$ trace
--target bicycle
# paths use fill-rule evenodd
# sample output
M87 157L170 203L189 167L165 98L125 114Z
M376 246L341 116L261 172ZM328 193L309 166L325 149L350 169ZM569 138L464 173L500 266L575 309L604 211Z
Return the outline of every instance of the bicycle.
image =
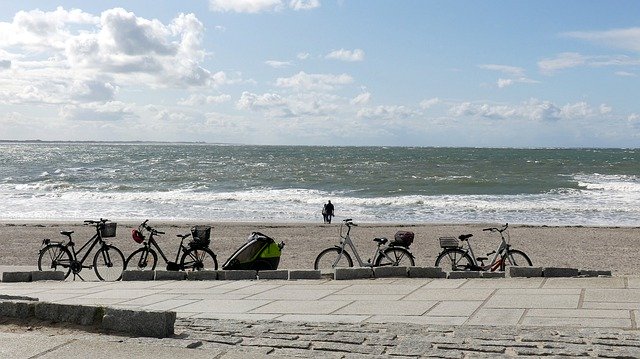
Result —
M113 245L106 243L105 239L115 237L116 233L117 224L106 219L99 220L85 220L83 225L90 225L95 226L96 232L89 240L76 251L74 243L71 236L75 231L61 231L60 234L68 238L68 242L59 242L48 239L44 239L42 243L43 246L39 252L38 267L39 271L51 270L55 271L61 268L66 270L65 279L73 272L74 278L78 277L84 281L80 273L85 268L89 269L93 268L98 278L104 281L116 281L121 278L124 267L124 256L120 250ZM86 265L84 264L90 254L96 246L100 246L93 258L92 265ZM86 248L86 252L79 260L79 256Z
M507 231L508 223L502 228L486 228L482 231L498 232L501 237L501 241L497 249L487 254L486 257L475 257L470 241L472 234L465 234L458 237L462 244L459 244L455 237L439 237L440 245L443 249L437 258L435 264L436 267L449 267L450 262L450 269L454 271L504 271L507 265L516 266L532 266L532 262L528 256L523 252L519 250L511 249L509 232ZM486 265L484 263L490 255L494 255L490 263ZM463 246L466 242L466 248ZM504 234L506 232L506 240Z
M130 265L135 265L135 269L142 270L155 270L157 264L158 252L166 264L166 269L172 271L197 271L207 269L217 270L218 266L216 254L208 248L210 241L210 226L195 226L191 229L191 233L183 235L177 235L181 240L178 250L176 254L175 261L170 261L156 241L155 236L164 234L166 233L157 230L147 224L149 220L145 220L137 229L132 230L132 238L143 246L130 254L125 262L125 269L129 269ZM191 236L193 240L189 242L188 247L184 245L185 239ZM143 231L147 232L149 236L144 236Z
M353 267L353 261L350 255L346 250L347 245L351 249L360 267L402 266L415 266L414 256L409 249L409 246L413 240L412 232L403 232L412 234L410 239L395 238L391 243L387 238L381 237L374 238L373 241L377 243L377 247L374 253L373 262L371 258L364 262L361 258L353 242L350 237L351 228L358 226L349 219L344 219L340 227L340 245L328 248L320 252L314 263L314 269L333 269L337 267ZM345 235L343 235L343 227L346 226L347 230Z

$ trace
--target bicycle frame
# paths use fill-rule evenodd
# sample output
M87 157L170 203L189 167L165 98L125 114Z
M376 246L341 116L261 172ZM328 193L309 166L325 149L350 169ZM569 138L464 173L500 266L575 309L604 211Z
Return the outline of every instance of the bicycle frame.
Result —
M149 247L153 246L161 256L165 262L165 263L169 263L170 262L168 258L164 253L158 244L154 237L153 233L150 233L148 243L144 244L148 247ZM180 254L181 253L185 252L187 249L183 243L186 237L181 240L176 256L175 263L177 263L179 258Z
M350 246L349 247L357 260L360 267L373 267L376 259L376 254L379 256L383 256L392 262L394 260L384 253L384 251L388 246L381 247L383 246L379 243L374 252L374 256L366 262L363 261L358 252L353 242L350 237L351 226L356 224L346 224L347 228L348 228L347 232L343 237L342 232L342 224L340 230L340 236L341 238L340 245L335 247L340 248L340 253L333 264L334 268L342 257L346 246Z
M504 270L504 262L506 253L510 246L503 233L507 230L508 224L506 224L504 228L500 229L496 228L488 228L483 230L485 231L490 230L499 232L501 236L501 241L496 250L487 254L488 255L494 255L491 261L488 265L484 265L482 259L480 264L478 264L478 260L474 253L471 245L469 239L465 240L467 244L466 248L462 247L461 249L467 253L470 257L473 263L474 268L472 270L492 271L500 270ZM508 237L508 231L507 234Z

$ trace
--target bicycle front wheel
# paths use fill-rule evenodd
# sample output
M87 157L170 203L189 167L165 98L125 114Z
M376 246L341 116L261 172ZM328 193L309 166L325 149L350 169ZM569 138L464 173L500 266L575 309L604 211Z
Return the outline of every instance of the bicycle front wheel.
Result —
M56 244L50 244L43 248L40 252L38 260L38 269L41 271L61 271L65 273L65 278L67 278L71 271L71 255L67 248L62 245Z
M93 261L94 271L99 279L105 281L116 281L121 279L123 271L125 267L125 258L121 251L116 247L112 245L105 245L97 251Z
M528 256L524 252L517 250L508 250L507 254L503 259L501 271L502 270L504 271L507 266L532 266L532 262Z
M155 270L157 263L157 254L153 249L149 248L140 248L135 251L129 255L125 262L125 266L124 269L135 270Z
M353 262L349 254L345 251L343 251L339 248L332 247L334 248L328 248L324 250L319 254L315 260L314 265L314 270L330 270L334 269L338 267L353 267Z
M473 265L473 261L465 251L458 249L445 249L437 258L435 264L436 267L440 267L444 270L459 271L471 270L474 266Z
M197 249L193 248L186 251L183 255L180 263L182 268L186 271L216 270L217 270L218 266L216 256L211 250L207 248L203 248Z
M375 262L375 266L400 266L402 267L415 266L414 258L410 252L406 248L398 247L390 247L383 251L384 254L379 254Z

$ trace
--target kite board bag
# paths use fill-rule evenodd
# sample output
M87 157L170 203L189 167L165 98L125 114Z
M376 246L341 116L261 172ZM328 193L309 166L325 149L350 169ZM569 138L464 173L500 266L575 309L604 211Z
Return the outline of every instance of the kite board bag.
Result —
M276 270L280 261L281 251L284 246L284 242L278 244L271 238L259 232L253 232L248 238L246 242L228 259L222 267L223 270Z

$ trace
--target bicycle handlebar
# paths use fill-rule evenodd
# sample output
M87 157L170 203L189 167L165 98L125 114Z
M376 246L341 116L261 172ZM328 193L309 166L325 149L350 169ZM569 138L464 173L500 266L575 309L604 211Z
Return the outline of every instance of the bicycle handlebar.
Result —
M159 231L152 227L147 224L149 220L150 219L146 219L139 227L140 228L142 228L150 232L154 235L160 235L165 234L165 232Z
M484 231L489 231L494 232L496 231L501 233L505 231L508 227L508 223L506 223L504 227L501 229L494 227L490 228L486 228L482 230Z
M98 220L84 220L84 225L87 225L92 224L90 225L99 224L103 224L110 221L110 220L101 218Z

